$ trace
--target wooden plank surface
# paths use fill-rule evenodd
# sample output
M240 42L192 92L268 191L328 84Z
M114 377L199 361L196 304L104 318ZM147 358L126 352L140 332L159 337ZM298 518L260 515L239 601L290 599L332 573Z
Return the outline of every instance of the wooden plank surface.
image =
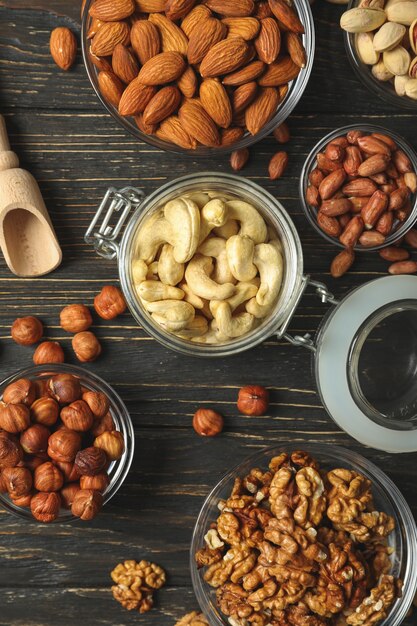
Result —
M114 386L126 403L134 422L137 447L132 469L124 485L99 518L90 524L65 524L49 527L24 523L0 511L0 626L69 626L79 621L94 626L134 624L169 626L186 611L196 607L188 567L188 552L193 526L205 496L229 467L265 445L316 442L344 445L365 455L383 468L402 490L416 516L417 512L417 466L415 453L399 457L364 448L340 431L324 411L315 390L310 353L272 338L248 354L214 361L189 358L169 352L147 336L127 313L113 323L101 321L93 326L104 346L103 357L90 368ZM117 282L117 265L97 258L82 237L106 188L134 183L148 193L170 178L203 170L228 171L228 159L194 159L164 153L132 139L100 107L80 62L69 74L57 71L48 52L49 31L60 24L78 28L79 2L59 1L0 0L0 112L5 114L13 149L37 178L64 251L63 265L53 274L35 281L16 279L0 258L0 377L30 364L32 350L16 346L10 338L10 325L16 316L36 314L46 323L48 337L61 340L71 363L70 339L58 326L59 311L64 305L76 302L91 304L94 295L106 281ZM342 8L317 0L313 8L318 43L313 74L304 97L289 120L293 138L289 145L290 165L283 179L273 183L267 179L267 162L278 146L270 137L251 150L251 162L242 174L259 183L281 200L296 224L303 244L305 269L341 297L352 288L385 273L387 265L377 256L363 254L347 277L334 282L327 271L335 250L310 230L298 201L298 179L304 159L316 141L329 131L348 123L371 122L385 125L415 143L414 115L388 106L368 93L356 78L347 61L337 22ZM124 558L148 558L161 564L168 571L168 586L158 594L157 608L143 618L121 610L109 592L109 571ZM239 416L235 405L238 387L255 382L270 387L272 400L267 417L250 419ZM190 426L193 412L202 405L214 406L226 416L225 434L209 442L196 436ZM291 332L315 332L326 309L314 296L306 296L291 325Z

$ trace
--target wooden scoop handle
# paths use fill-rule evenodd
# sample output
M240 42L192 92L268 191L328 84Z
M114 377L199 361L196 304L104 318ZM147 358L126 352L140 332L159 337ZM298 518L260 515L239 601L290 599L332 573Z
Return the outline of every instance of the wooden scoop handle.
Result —
M17 156L14 152L10 150L10 145L8 136L4 117L0 114L0 171L12 169L19 167L19 160Z

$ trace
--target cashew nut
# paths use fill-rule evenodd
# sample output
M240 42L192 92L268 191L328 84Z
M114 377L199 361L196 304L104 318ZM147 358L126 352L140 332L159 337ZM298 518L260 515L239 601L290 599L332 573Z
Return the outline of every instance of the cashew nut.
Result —
M167 239L168 243L172 243L174 250L173 252L175 260L179 263L187 263L193 256L198 246L200 230L200 212L197 204L191 200L186 198L178 198L168 202L165 206L164 211L165 218L171 227L173 242Z
M266 317L270 314L275 304L274 302L270 305L265 305L263 306L258 304L255 296L247 302L246 307L246 311L251 314L258 319L262 319Z
M210 237L201 244L198 250L199 253L216 259L216 262L213 274L213 280L219 284L234 283L235 279L230 269L227 258L226 245L226 240L219 237Z
M199 241L202 243L214 228L220 227L224 225L228 218L228 213L225 202L217 198L209 201L201 210L201 221Z
M255 247L254 262L258 269L260 274L261 284L257 293L256 298L257 303L262 306L272 305L277 299L280 291L283 277L283 261L282 256L273 244L267 244L260 244Z
M136 288L140 298L149 302L154 302L162 300L182 300L185 294L182 290L165 284L159 281L147 280L139 284Z
M239 337L249 332L253 328L255 320L254 316L246 312L232 316L232 310L230 306L227 302L221 302L217 308L215 319L220 333L229 337Z
M144 307L151 313L153 318L163 327L169 330L175 331L179 331L186 327L194 318L195 314L194 308L187 302L175 300L166 300L162 301L151 302L143 301Z
M200 254L196 254L191 260L186 268L185 275L186 281L195 295L208 300L224 300L232 296L235 291L235 287L232 283L219 284L210 278L213 268L213 262L212 258L204 256Z
M138 284L146 279L148 272L148 266L143 260L137 259L132 263L132 276L134 284Z
M210 198L208 194L203 192L193 192L185 195L184 197L189 199L195 202L198 206L200 210L210 201Z
M238 234L239 230L239 226L237 220L228 220L224 225L213 229L213 233L217 236L222 237L226 240L233 236Z
M248 236L257 244L265 242L268 236L266 223L263 218L256 208L248 203L240 200L227 201L226 206L228 210L228 218L237 220L241 226L239 234Z
M158 268L159 264L158 261L153 261L148 267L148 271L146 277L147 280L149 280L153 281L158 280Z
M207 333L208 329L208 322L206 318L197 314L194 319L182 330L177 333L176 334L181 338L190 340L194 337L198 337Z
M173 236L170 224L166 221L162 210L157 211L146 220L140 229L137 236L137 254L138 258L144 261L148 264L152 263L156 256L161 245L168 241L173 241Z
M209 330L208 332L198 337L192 338L192 342L201 343L209 345L224 343L228 341L229 337L223 335L217 330Z
M238 281L249 281L257 275L258 271L257 267L253 264L253 260L255 247L254 241L246 235L236 235L228 239L226 246L228 264L233 275Z
M163 247L159 257L158 266L158 272L160 280L165 284L175 286L183 279L185 269L183 263L179 263L175 260L173 247L169 244L165 244Z
M233 313L242 303L243 303L255 296L258 290L257 286L251 283L247 282L240 282L235 286L236 292L234 295L224 301L228 303ZM210 310L215 318L218 307L222 302L217 300L212 300L210 303Z

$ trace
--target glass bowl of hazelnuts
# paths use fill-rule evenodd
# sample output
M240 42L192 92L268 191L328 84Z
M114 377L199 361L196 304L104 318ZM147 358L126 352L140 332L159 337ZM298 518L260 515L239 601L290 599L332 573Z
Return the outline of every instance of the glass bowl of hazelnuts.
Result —
M128 411L120 398L110 386L97 376L81 368L60 363L30 367L15 373L0 384L0 502L7 511L24 519L46 523L70 521L76 519L90 521L98 515L104 505L116 494L126 477L132 461L134 449L134 430Z

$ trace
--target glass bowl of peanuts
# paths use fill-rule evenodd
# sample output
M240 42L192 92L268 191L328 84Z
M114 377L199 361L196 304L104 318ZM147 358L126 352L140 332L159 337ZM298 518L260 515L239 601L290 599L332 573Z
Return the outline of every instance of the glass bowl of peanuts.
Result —
M174 2L160 0L116 3L110 11L108 2L87 0L83 11L82 24L82 43L85 66L91 83L101 103L119 124L137 139L164 150L201 155L224 153L251 145L268 135L288 117L303 94L312 70L315 46L314 22L308 0L295 0L291 7L282 0L275 0L271 3L246 0L239 6L217 0L206 2L182 2L179 9Z
M408 504L399 490L386 474L366 458L351 450L327 444L307 444L301 451L297 443L260 450L225 475L206 498L195 525L190 552L190 566L194 591L202 611L212 626L242 626L248 624L288 624L309 623L321 626L372 624L376 626L400 626L409 611L417 586L415 571L417 564L417 528ZM356 496L363 499L355 511L350 506ZM342 521L341 507L351 511Z

